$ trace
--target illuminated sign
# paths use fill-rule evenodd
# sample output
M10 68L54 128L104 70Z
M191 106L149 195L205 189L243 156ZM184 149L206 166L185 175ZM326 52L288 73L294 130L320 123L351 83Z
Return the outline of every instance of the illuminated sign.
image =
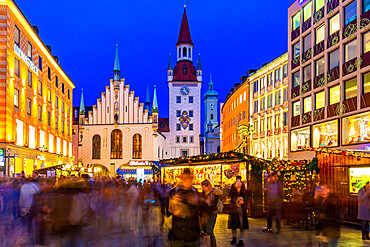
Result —
M5 165L4 156L5 158L4 153L4 149L0 149L0 167L4 167Z
M4 156L4 149L0 149L0 156Z
M38 75L39 75L39 71L37 67L26 55L18 46L17 44L14 44L14 52L26 63L28 67L32 70Z
M145 161L131 160L129 163L130 166L150 166L151 164L151 162L149 161Z

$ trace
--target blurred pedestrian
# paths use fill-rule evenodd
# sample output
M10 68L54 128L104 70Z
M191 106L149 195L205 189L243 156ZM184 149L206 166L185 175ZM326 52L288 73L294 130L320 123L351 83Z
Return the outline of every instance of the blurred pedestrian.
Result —
M32 178L29 178L25 184L21 187L20 191L20 195L19 204L21 215L23 217L27 230L28 233L31 233L32 227L32 216L30 212L30 210L33 200L34 195L39 192L39 188Z
M284 195L282 182L278 180L278 176L277 173L273 173L268 180L266 187L266 197L267 219L267 229L262 230L265 232L272 232L273 216L276 216L276 222L277 234L280 233L281 229L281 209Z
M361 220L361 224L362 238L364 240L370 240L369 231L370 211L370 186L369 181L368 181L365 186L360 189L358 193L358 219Z
M231 198L231 205L228 226L228 228L232 230L232 240L230 244L233 245L237 244L237 246L244 246L244 230L249 229L249 225L247 213L247 206L248 192L245 187L244 183L241 182L241 177L237 175L236 181L231 187L229 194ZM240 238L238 243L236 238L237 229L240 229Z

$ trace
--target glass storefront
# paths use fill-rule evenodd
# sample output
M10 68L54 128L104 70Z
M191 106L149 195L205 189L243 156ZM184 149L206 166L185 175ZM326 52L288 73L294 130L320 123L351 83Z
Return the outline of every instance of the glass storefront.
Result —
M350 167L349 169L350 183L349 187L350 189L350 193L358 193L359 190L364 186L365 186L367 181L370 181L370 167L358 167L360 168L354 167Z
M342 119L342 145L355 144L361 143L370 142L370 113L369 112L347 117Z
M336 120L332 121L319 124L313 126L313 146L314 148L323 147L329 147L338 146L338 122L339 121Z
M310 127L306 127L304 128L293 130L291 132L291 151L296 151L305 150L305 149L310 147Z

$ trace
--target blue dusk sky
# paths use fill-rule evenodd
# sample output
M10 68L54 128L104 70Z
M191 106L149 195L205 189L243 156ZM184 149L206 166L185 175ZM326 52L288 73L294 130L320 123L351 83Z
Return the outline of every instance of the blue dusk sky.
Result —
M166 73L170 53L175 54L183 11L184 0L107 0L103 1L89 0L15 0L31 24L39 28L39 34L46 45L51 45L53 55L58 56L61 66L76 85L73 97L74 106L79 105L81 88L84 89L85 105L93 105L109 83L109 79L113 77L113 69L115 46L119 44L121 75L135 92L135 96L140 96L140 102L145 102L146 84L150 85L151 99L153 92L153 85L157 85L158 100L160 117L168 117L168 90ZM230 1L212 0L186 0L187 13L192 39L194 44L195 66L200 52L203 71L203 80L202 95L207 91L210 73L212 76L215 90L219 91L219 99L222 103L230 90L250 68L260 68L262 64L270 61L287 51L287 15L289 6L295 1L291 0L234 0ZM177 60L172 55L173 66Z

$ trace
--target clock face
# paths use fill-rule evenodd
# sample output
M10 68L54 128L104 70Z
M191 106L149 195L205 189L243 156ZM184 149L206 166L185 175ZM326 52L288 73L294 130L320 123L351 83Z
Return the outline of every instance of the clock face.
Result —
M212 108L214 108L214 103L210 103L209 106Z
M184 85L185 86L182 86L180 90L180 94L184 95L188 95L190 91L188 87Z

